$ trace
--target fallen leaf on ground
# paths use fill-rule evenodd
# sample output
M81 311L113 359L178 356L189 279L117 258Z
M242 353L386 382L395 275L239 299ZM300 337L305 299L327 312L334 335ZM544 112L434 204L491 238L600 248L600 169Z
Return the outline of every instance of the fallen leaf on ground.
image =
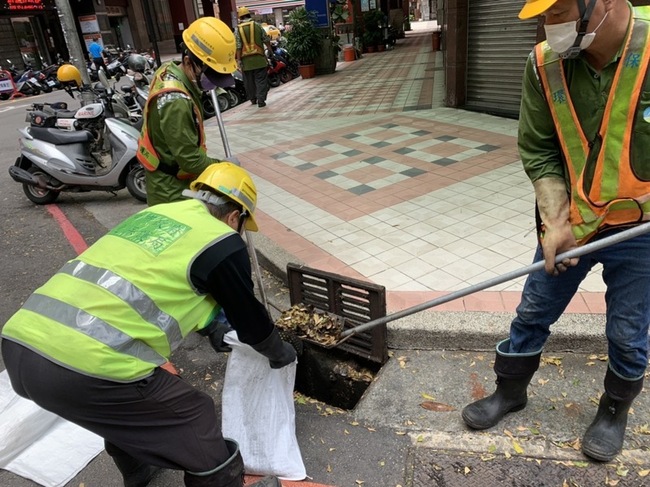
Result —
M439 412L453 411L456 409L448 404L430 401L426 401L422 403L421 402L420 406L425 409L432 411Z

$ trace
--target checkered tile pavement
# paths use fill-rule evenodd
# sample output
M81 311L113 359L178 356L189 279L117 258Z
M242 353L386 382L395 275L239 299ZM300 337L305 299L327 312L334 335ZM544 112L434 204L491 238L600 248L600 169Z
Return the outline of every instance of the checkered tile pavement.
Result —
M373 281L386 286L390 311L446 294L529 265L536 245L532 186L522 170L516 147L517 121L443 107L444 87L441 53L431 51L430 34L412 32L392 51L367 55L355 62L339 63L335 74L295 80L271 90L266 109L244 104L223 114L231 149L254 175L259 194L258 217L262 233L305 265L352 277ZM520 278L438 308L450 310L511 311L517 305L524 278ZM599 268L594 270L583 284L569 312L603 312L603 286ZM221 141L216 125L208 124L209 151L219 154Z

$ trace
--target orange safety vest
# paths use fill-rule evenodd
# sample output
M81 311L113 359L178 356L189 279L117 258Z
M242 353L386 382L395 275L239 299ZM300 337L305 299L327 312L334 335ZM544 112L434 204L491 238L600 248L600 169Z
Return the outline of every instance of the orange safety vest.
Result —
M571 185L570 206L570 220L576 240L581 244L585 243L601 229L637 223L650 219L650 182L638 179L631 165L631 141L636 113L639 108L640 94L645 83L650 57L650 8L634 8L634 18L612 84L597 138L594 142L588 142L574 109L564 74L563 61L558 54L553 52L545 41L535 47L536 66L543 86L555 126ZM592 180L587 181L585 168L589 160L596 160Z
M255 21L249 21L244 23L243 23L238 26L239 35L242 42L242 49L241 56L244 57L258 54L265 55L264 48L260 46L255 43ZM246 26L248 29L248 36L244 29Z
M178 69L175 64L169 63L164 69L160 69L150 84L150 94L143 111L143 127L138 142L137 160L149 171L154 171L162 169L160 158L151 140L148 128L148 115L150 106L159 95L168 92L180 92L192 98L191 94L181 81L175 79L163 81L163 77L170 69L173 75L174 68ZM199 145L202 150L207 152L207 147L206 149L202 112L194 103L193 108L198 127L199 135ZM195 179L196 175L188 173L180 169L176 163L172 166L166 165L164 172L174 176L179 179Z

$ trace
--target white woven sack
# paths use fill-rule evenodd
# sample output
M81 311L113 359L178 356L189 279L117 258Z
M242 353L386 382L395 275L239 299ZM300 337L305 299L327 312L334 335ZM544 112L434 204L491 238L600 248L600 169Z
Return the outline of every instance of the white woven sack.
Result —
M302 480L306 478L306 472L295 433L295 411L293 396L297 362L279 369L271 369L268 359L237 339L236 331L225 334L224 341L233 348L228 359L222 395L222 430L224 438L231 438L238 442L247 475L274 475L286 480Z

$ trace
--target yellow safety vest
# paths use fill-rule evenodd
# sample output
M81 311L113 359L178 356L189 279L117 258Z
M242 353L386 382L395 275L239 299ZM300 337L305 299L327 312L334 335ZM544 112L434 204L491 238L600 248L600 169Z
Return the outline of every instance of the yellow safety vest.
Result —
M558 54L553 52L545 41L535 47L536 65L552 115L571 185L570 206L570 220L576 240L581 244L586 242L602 229L637 223L650 218L650 182L641 180L635 174L631 166L630 148L635 116L646 79L650 57L650 9L646 7L634 8L634 17L612 85L596 141L592 144L587 140L575 112L564 74L563 61ZM587 181L585 168L589 160L596 160L592 180Z
M56 363L89 376L120 382L135 381L150 375L155 368L167 362L171 354L189 333L207 327L220 307L211 296L199 293L190 281L190 268L194 260L204 249L234 232L228 225L210 215L205 205L195 199L181 202L158 205L142 211L122 222L75 259L68 262L47 282L30 296L19 311L10 318L2 332L3 337L24 345Z
M242 44L241 56L245 57L258 54L265 55L264 48L255 42L255 21L250 21L240 24L238 27L239 34ZM245 27L248 31L248 33L245 32Z
M143 111L143 124L141 134L138 141L138 151L136 155L139 162L149 171L155 171L161 168L160 158L151 140L148 128L148 115L151 103L162 93L171 92L180 92L192 98L192 95L182 82L175 80L162 80L168 70L175 74L174 71L180 70L172 61L162 69L157 72L150 85L150 93ZM199 145L202 150L207 152L204 136L203 116L200 109L194 103L193 107L196 121L198 125L199 139ZM164 172L181 179L195 179L196 175L188 173L182 170L176 165L170 168L165 168Z

